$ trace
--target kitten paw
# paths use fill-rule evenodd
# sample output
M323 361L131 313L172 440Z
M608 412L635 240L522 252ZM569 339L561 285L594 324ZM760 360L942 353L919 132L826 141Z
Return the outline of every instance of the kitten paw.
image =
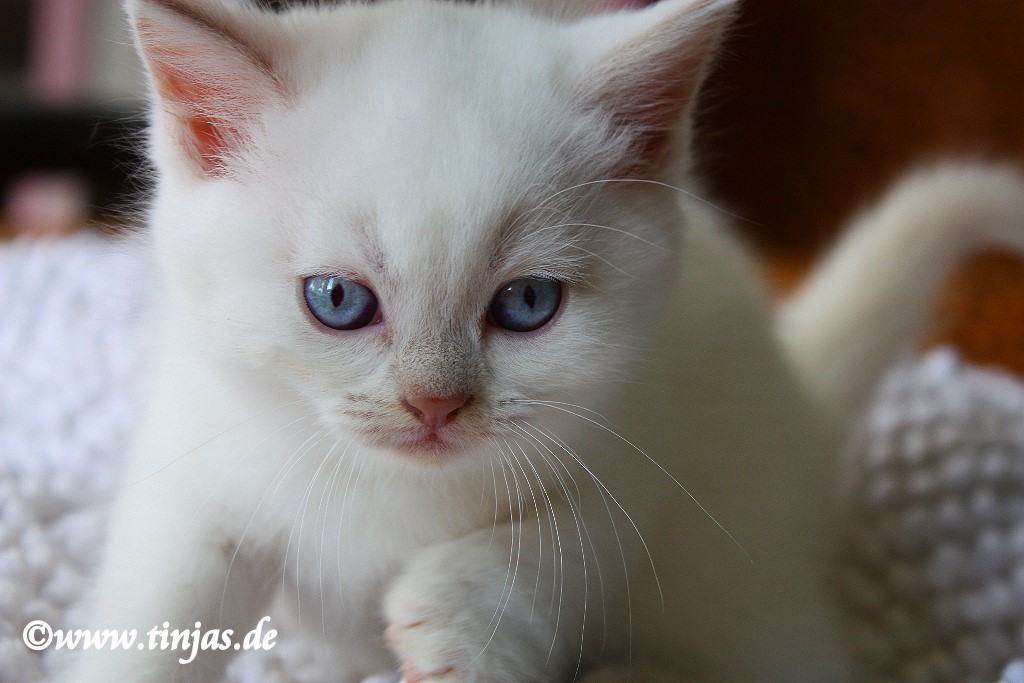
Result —
M427 622L423 620L403 625L391 624L385 629L385 640L389 647L400 656L404 663L401 668L401 683L443 683L457 680L455 667L444 661L444 653L449 650L443 630L431 629Z
M450 668L440 671L429 673L421 673L410 667L403 667L401 683L424 683L430 681L454 681L454 669Z
M402 673L390 673L378 674L370 677L363 680L362 683L402 683L403 679Z
M528 600L524 600L518 590L511 589L506 552L503 567L497 563L501 560L477 549L470 553L451 546L428 551L415 559L390 590L385 600L385 613L388 624L383 637L402 664L403 683L467 683L505 681L527 682L552 680L561 663L557 655L548 657L552 649L552 632L547 620L537 617Z

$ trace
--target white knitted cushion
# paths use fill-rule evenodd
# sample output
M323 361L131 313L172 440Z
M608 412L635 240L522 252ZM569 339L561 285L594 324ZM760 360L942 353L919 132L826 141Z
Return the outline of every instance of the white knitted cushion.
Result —
M940 683L996 678L1009 659L1024 655L1024 387L1012 377L962 366L952 351L935 351L917 364L893 370L882 388L861 436L855 440L844 473L849 508L844 519L849 535L841 570L841 581L854 616L854 634L875 679Z
M842 469L849 537L839 575L854 618L856 641L870 680L960 682L995 679L1008 662L1024 653L1024 388L1013 379L960 365L952 351L940 351L891 373ZM82 596L102 545L107 504L116 486L128 438L137 414L137 390L145 382L146 325L141 322L148 305L145 264L99 237L87 234L55 242L18 242L0 246L0 682L23 683L47 680L59 653L30 651L22 643L22 628L36 618L57 628L83 624ZM330 676L314 642L282 631L273 651L245 653L233 663L227 677L231 683L324 683ZM1012 665L1004 672L1005 683L1024 683L1024 665Z
M140 330L136 315L145 302L128 296L131 283L137 281L138 265L131 257L110 250L100 238L85 235L71 239L46 243L18 242L0 248L0 680L11 683L42 680L48 664L22 644L22 627L39 618L58 628L79 599L87 576L99 558L106 503L117 480L126 438L135 420L137 402L132 394L140 369Z

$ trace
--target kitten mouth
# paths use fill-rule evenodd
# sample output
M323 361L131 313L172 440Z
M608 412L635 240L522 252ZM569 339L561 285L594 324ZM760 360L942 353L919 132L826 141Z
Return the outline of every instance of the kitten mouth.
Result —
M460 440L447 429L426 428L393 434L377 436L377 440L379 444L410 459L435 463L454 459L457 455Z

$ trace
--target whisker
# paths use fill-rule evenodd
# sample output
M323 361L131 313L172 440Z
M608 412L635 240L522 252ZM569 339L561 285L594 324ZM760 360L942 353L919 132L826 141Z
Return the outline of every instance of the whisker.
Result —
M534 601L531 607L531 615L532 615L539 587L543 554L543 535L539 511L539 507L534 489L529 477L521 462L510 445L505 441L509 453L515 461L516 465L522 473L529 492L531 497L533 511L537 521L538 543L537 575L535 584ZM520 509L520 517L522 517L522 509Z
M300 583L301 573L299 564L302 532L302 522L304 518L309 495L316 480L316 475L324 465L326 457L320 463L315 474L311 476L298 506L290 528L283 560L283 569L282 584L287 576L287 565L297 522L299 526L298 541L296 545L295 570L296 604L298 620L302 621L301 600L301 587ZM306 448L302 454L290 467L289 472L324 439L323 430L319 430L320 437ZM275 489L275 493L285 479L283 477Z
M542 405L563 406L577 409L591 414L603 420L605 424L612 425L611 421L602 414L594 410L576 404L560 401L533 399L509 399L505 402L519 404L535 404Z
M209 503L215 493L220 493L221 489L219 485L230 472L242 462L246 460L251 455L268 440L288 427L297 423L303 420L308 420L309 416L305 415L301 415L267 435L254 445L244 454L235 458L235 461L227 469L222 471L218 480L217 485L211 486L209 492L197 507L189 522L190 525L195 522L203 508Z
M317 518L314 519L314 532L322 510L323 517L319 542L318 565L318 575L321 610L322 634L326 645L327 640L326 625L326 606L324 598L323 573L323 560L325 543L330 507L335 492L341 469L345 462L349 447L355 440L354 436L346 445L333 467L322 492L318 507ZM328 458L333 453L339 442L335 441L328 454Z
M619 531L611 507L608 502L608 497L603 486L596 486L604 506L617 544L623 569L623 575L626 592L628 623L628 638L630 657L632 652L633 640L632 597L629 569L625 551ZM523 425L546 437L553 443L566 452L570 451L567 445L546 428L539 428L523 420ZM562 460L535 436L526 435L537 445L542 447L551 455L573 480L578 489L575 478ZM607 640L607 617L605 609L604 588L602 580L602 615L603 619L602 646L602 652ZM656 569L654 573L657 579Z
M514 433L510 435L526 462L534 473L547 508L549 530L551 534L552 555L553 561L557 556L558 566L558 574L552 573L552 599L548 609L548 616L550 620L554 597L557 592L560 596L564 587L564 556L560 530L554 504L540 474L515 437ZM554 639L548 655L550 659L554 644ZM557 620L554 628L556 638L557 636ZM539 576L537 586L539 588ZM561 603L561 596L558 601Z
M579 502L582 498L582 493L574 476L554 453L516 423L511 424L537 448L538 455L548 463L556 477L561 481L564 490L568 491L561 476L539 449L543 448L557 461L573 483L577 494L577 501L572 501L571 496L567 496L568 503L575 519L579 538L584 582L583 624L581 631L581 636L579 658L577 664L577 675L582 664L582 660L585 640L585 625L588 612L589 584L584 538L589 546L593 556L599 584L603 614L606 607L605 600L605 588L603 575L598 554L592 536L584 518Z
M470 666L480 658L496 634L505 610L514 590L515 582L519 561L516 555L516 536L515 515L513 511L512 492L505 469L505 464L511 465L497 443L492 440L492 444L497 447L508 496L509 508L510 541L509 556L509 564L499 600L491 619L486 628L490 631L490 635L481 650L470 663ZM518 481L515 481L516 491L519 496ZM521 549L521 535L520 537L520 551ZM493 623L494 628L490 629Z
M643 547L648 558L661 600L662 605L664 609L664 596L654 561L647 542L633 518L625 509L616 497L600 479L582 460L570 447L559 440L555 441L573 460L577 462L599 487L605 491L618 508L627 518L637 535ZM553 440L558 438L548 434ZM530 426L528 422L523 424Z
M200 444L186 451L176 458L166 463L154 471L136 480L128 482L124 482L121 486L127 487L136 485L158 475L170 467L176 464L186 457L193 454L203 448L225 435L249 423L258 418L292 405L304 402L300 398L292 401L269 408L246 419L220 432L209 438Z
M344 575L342 564L342 546L343 540L342 536L347 530L346 524L348 523L347 511L351 509L350 494L354 498L356 494L359 480L365 463L362 452L358 450L353 453L358 462L349 467L345 485L340 499L341 513L337 521L337 528L336 577L339 585L343 585ZM355 626L354 610L345 610L349 615L350 625ZM341 595L345 591L340 591Z
M759 224L738 214L732 212L689 190L665 182L648 179L618 178L608 178L582 182L563 189L551 195L541 203L545 203L560 195L578 189L595 185L617 183L633 183L653 185L677 192L697 201L711 208L724 215L758 227Z
M648 454L628 439L609 427L586 416L552 403L537 403L537 405L546 405L552 408L575 416L609 433L642 455L650 462L673 481L690 499L733 543L745 556L750 563L754 563L753 558L744 547L710 512L675 476Z
M548 225L538 228L536 232L543 232L562 228L571 227L599 228L630 237L646 245L657 249L661 251L665 251L666 247L623 229L601 224L572 222L552 225Z
M617 272L624 277L631 279L635 279L638 277L616 265L606 258L587 248L574 244L569 244L565 247L580 251L589 256L600 261Z
M489 548L493 543L497 528L499 511L499 499L496 475L494 468L494 458L488 458L491 468L494 504L494 509L491 534L488 544Z
M261 496L247 522L230 558L226 572L219 609L219 618L223 621L223 612L227 589L232 569L249 531L270 491L270 486L280 477L286 477L294 465L288 466L294 459L296 462L304 456L302 449L313 439L317 437L323 430L317 429L282 463ZM282 572L282 581L285 574L283 567ZM277 487L273 490L276 496Z

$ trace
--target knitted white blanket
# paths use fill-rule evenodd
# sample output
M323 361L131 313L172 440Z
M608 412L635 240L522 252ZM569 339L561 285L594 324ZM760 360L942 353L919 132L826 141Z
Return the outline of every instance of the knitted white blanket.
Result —
M1024 656L1024 386L1011 378L961 365L948 349L893 372L882 389L863 432L844 463L843 486L848 502L846 553L838 575L853 616L855 640L870 680L963 683L996 679L1010 661ZM0 682L25 683L47 680L61 652L27 649L21 635L26 624L40 618L57 629L82 624L81 597L102 545L107 504L116 485L128 435L136 419L136 390L145 374L144 265L96 236L82 235L56 242L17 242L0 247ZM226 679L232 683L310 683L330 680L313 643L282 632L274 650L244 653L231 666ZM1024 683L1024 663L1005 668L1004 682Z

